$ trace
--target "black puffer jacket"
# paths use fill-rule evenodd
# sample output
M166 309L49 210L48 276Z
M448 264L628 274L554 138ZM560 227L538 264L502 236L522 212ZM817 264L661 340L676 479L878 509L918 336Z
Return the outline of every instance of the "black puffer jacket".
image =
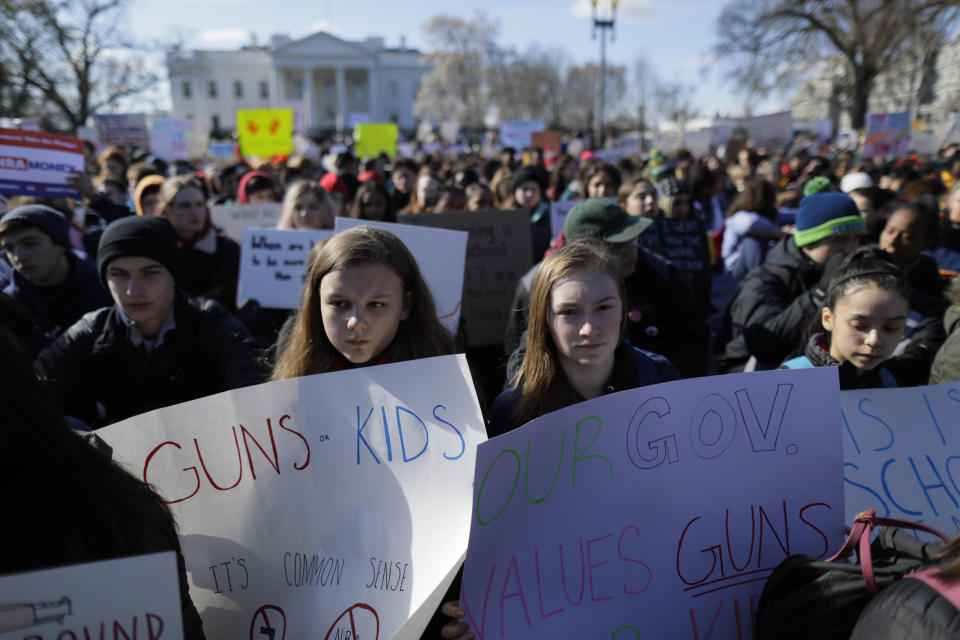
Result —
M175 328L168 332L149 356L129 342L127 329L114 306L86 314L38 356L36 364L41 379L48 383L65 414L74 416L97 428L155 409L262 382L267 375L253 340L240 322L214 300L191 298L178 291L174 309ZM102 416L96 407L98 403L103 407Z
M933 588L916 579L903 579L882 591L877 597L873 598L863 612L851 636L851 640L946 640L960 637L960 611Z
M799 347L807 324L821 306L814 290L822 275L823 268L808 257L795 243L792 236L780 240L769 252L763 265L752 270L745 277L730 304L727 318L729 338L720 362L722 371L740 371L751 355L758 359L758 369L775 369Z

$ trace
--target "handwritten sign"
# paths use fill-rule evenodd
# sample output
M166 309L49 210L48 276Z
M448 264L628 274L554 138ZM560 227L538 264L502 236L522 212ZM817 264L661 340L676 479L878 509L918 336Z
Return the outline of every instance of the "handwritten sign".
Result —
M422 275L432 294L437 310L438 317L451 334L455 334L459 325L463 296L464 273L468 239L468 233L454 230L420 227L409 224L388 223L337 217L335 221L335 232L364 224L384 229L396 235L407 247L416 259Z
M659 217L639 236L638 241L641 246L666 258L674 264L695 291L701 300L709 299L712 276L706 230L703 221L695 219L682 220Z
M250 228L262 229L275 227L282 216L282 203L263 203L261 204L245 204L215 205L211 207L211 219L213 224L221 229L226 236L239 243L242 241L245 229Z
M909 149L911 129L911 116L910 112L869 114L867 119L866 136L862 155L867 158L905 155Z
M847 522L858 512L870 508L876 509L878 514L918 521L931 525L952 536L960 529L960 383L947 383L928 387L847 391L841 394L844 441L844 470Z
M99 143L105 146L150 146L150 133L147 126L146 113L129 113L127 114L95 114L93 117Z
M84 171L83 142L77 139L46 133L12 129L0 129L0 193L7 195L28 195L51 198L60 197L79 198L79 193L65 182L70 171Z
M74 565L0 577L0 640L62 640L78 638L142 638L146 640L182 640L183 636L179 585L175 552L162 553Z
M374 157L383 152L392 158L397 155L398 127L396 123L357 123L354 128L354 138L355 152L358 157Z
M793 125L791 113L787 111L773 114L751 117L749 124L750 138L753 143L754 148L764 148L771 152L783 149L793 136Z
M190 120L183 118L153 116L151 120L150 137L150 148L158 156L166 160L184 160L189 158L188 139L188 134L190 130Z
M241 155L248 157L254 156L264 158L292 153L293 147L293 109L255 109L253 110L236 110L236 116L237 128Z
M478 640L497 638L747 638L762 583L779 562L797 552L823 558L843 540L843 516L837 371L820 368L730 375L674 382L608 395L549 414L478 447L474 503L461 602Z
M528 120L511 120L501 122L499 133L499 143L504 147L513 147L519 150L531 146L533 133L544 131L544 125L542 121L538 119L532 119Z
M483 210L474 212L454 212L437 215L421 215L407 216L404 222L415 225L468 231L463 289L463 308L469 347L502 344L516 283L531 266L529 215L522 211Z
M305 278L309 255L314 244L333 235L330 230L286 230L249 228L244 231L242 242L237 301L238 307L244 300L255 299L263 308L293 309L298 307Z
M249 638L251 629L274 629L273 638L300 638L392 638L414 612L424 606L442 578L449 575L465 552L469 525L471 483L477 445L485 439L483 421L464 355L418 360L285 380L223 393L141 415L98 431L129 470L153 485L169 503L179 524L193 600L201 615L208 638Z

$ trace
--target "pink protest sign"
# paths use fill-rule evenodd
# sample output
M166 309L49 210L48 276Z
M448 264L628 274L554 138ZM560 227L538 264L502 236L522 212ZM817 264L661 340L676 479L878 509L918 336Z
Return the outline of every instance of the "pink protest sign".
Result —
M843 494L839 389L834 368L739 374L673 382L605 396L539 418L524 427L478 446L470 538L460 603L478 640L494 638L748 638L758 595L773 568L792 553L825 558L843 540Z

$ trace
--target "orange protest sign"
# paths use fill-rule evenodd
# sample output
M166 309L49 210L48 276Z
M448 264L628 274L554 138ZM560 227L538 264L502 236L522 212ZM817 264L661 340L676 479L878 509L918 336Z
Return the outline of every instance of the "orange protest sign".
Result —
M258 109L256 110L236 110L237 129L239 134L240 153L245 157L252 156L267 158L277 155L293 153L293 122L294 114L292 109Z

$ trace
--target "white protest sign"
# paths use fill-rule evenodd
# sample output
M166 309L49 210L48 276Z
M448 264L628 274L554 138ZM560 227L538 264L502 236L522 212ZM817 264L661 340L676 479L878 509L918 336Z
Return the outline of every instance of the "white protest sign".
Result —
M868 114L866 130L866 138L861 156L866 158L896 156L902 156L908 152L911 134L911 112L900 112L896 113Z
M151 116L150 147L154 154L167 161L184 160L189 158L188 137L190 129L190 120L183 118Z
M27 195L48 198L66 197L79 198L79 193L65 182L70 171L84 171L83 142L78 139L46 133L13 129L0 129L0 195Z
M209 638L249 638L253 627L276 638L392 638L417 609L437 605L427 599L456 566L467 546L471 487L477 445L485 439L484 425L464 355L457 355L369 367L273 382L215 395L138 416L97 431L127 468L154 486L169 503L178 523L192 594Z
M793 136L793 125L791 113L787 111L773 114L751 117L749 124L750 138L753 143L754 148L764 148L771 152L781 151Z
M933 526L950 536L960 531L960 383L946 383L937 386L847 391L841 392L847 522L858 512L873 507L879 515L919 521Z
M188 120L186 136L187 148L187 159L193 159L202 158L206 155L209 143L209 130L205 125L198 121L194 120Z
M179 583L175 552L169 552L80 564L0 577L0 640L73 640L84 638L140 638L144 640L182 640L183 636Z
M238 307L244 300L255 299L263 308L293 309L298 308L310 252L314 244L333 235L333 230L288 230L247 228L242 237L237 300Z
M789 555L801 553L823 558L843 541L843 490L837 371L827 368L727 375L672 382L608 395L549 414L479 446L474 486L474 511L460 603L478 640L498 638L713 638L718 639L749 638L757 598L769 573Z
M365 224L387 230L394 234L406 245L417 261L421 274L429 287L435 302L438 317L452 335L456 334L461 312L468 232L383 222L336 217L334 230L339 231ZM426 215L443 215L439 214L421 214Z
M945 124L943 131L942 140L943 145L946 145L960 143L960 114L956 113L951 113Z
M142 113L133 114L95 114L93 117L99 143L105 146L117 145L122 146L150 146L150 135L147 126L146 114Z
M833 121L827 117L822 119L817 119L815 123L815 130L817 137L820 142L826 142L833 136Z
M910 135L909 150L914 153L924 156L932 156L936 154L939 149L939 142L935 133L924 131L911 131Z
M693 153L697 154L704 155L710 152L714 134L712 130L708 129L704 129L699 131L691 131L683 133L682 142L682 146Z
M513 147L519 151L531 145L532 133L543 131L545 128L542 120L536 119L528 120L513 120L501 122L499 133L499 144L503 147Z
M215 205L211 207L211 220L214 226L221 228L225 235L238 243L242 242L245 229L250 228L264 229L275 227L282 217L282 203L263 203L259 204L245 204Z

